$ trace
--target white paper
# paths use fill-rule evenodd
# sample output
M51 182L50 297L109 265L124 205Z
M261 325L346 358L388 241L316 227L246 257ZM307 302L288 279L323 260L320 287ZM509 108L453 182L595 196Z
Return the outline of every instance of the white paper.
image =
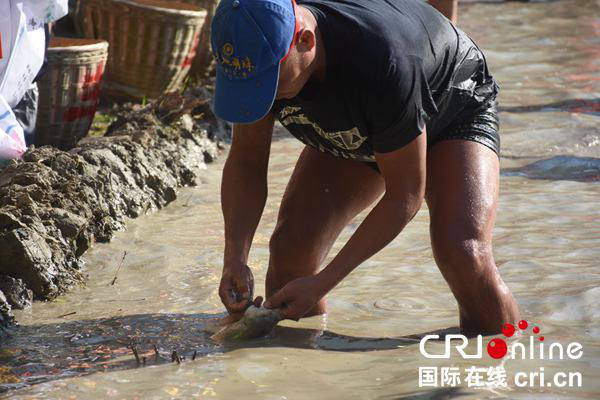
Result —
M68 13L68 0L0 0L10 2L10 31L3 25L3 59L8 57L8 62L0 76L0 93L11 107L16 106L37 75L43 64L46 40L44 28L44 24L60 18ZM4 35L12 42L10 48L4 44ZM0 22L6 21L6 15L0 17Z
M23 10L27 17L28 25L28 29L36 29L42 27L46 24L67 15L68 11L68 0L21 0L16 3L23 2Z
M13 48L9 56L9 60L0 84L0 95L2 95L10 107L14 107L18 104L38 73L42 66L45 52L45 32L43 27L31 30L27 30L27 16L22 10L22 3L11 6L12 22L18 21L13 30L14 43Z

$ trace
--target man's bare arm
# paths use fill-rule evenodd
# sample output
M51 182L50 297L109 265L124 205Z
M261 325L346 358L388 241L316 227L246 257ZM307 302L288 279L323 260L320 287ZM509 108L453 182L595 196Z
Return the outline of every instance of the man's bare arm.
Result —
M361 263L383 248L400 233L421 207L425 192L426 180L426 134L424 130L417 138L403 148L392 152L375 154L378 166L385 180L386 188L385 193L358 228L348 242L326 268L319 273L327 284L327 290L331 289Z
M246 264L253 237L263 211L267 196L267 171L274 120L270 114L261 120L251 124L234 124L232 144L223 171L221 190L221 200L225 226L225 245L223 274L219 291L220 297L230 313L242 313L252 300L253 292L253 277Z
M317 274L293 280L264 302L266 308L279 308L282 317L296 320L302 317L327 293L360 264L384 247L399 234L420 208L424 198L426 182L426 134L424 130L415 140L400 149L387 153L375 153L377 163L385 180L386 192L359 226L346 244L327 266Z

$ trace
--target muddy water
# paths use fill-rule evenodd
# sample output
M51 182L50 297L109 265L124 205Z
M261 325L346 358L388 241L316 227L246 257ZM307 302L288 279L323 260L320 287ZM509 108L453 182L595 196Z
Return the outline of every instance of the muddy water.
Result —
M581 359L525 360L464 360L454 353L451 359L426 360L419 351L417 335L458 325L455 303L434 264L428 244L428 214L425 208L393 243L354 272L329 297L330 312L327 318L311 318L298 323L284 322L271 338L249 342L235 348L213 344L202 330L206 323L223 312L217 294L223 246L223 231L219 200L220 164L210 166L200 187L182 190L178 201L163 211L129 222L129 230L120 234L109 245L98 245L86 254L90 283L50 304L35 304L31 310L16 314L23 328L0 352L2 362L13 367L12 372L0 371L15 389L3 395L12 398L202 398L287 399L374 398L391 399L413 396L420 398L600 398L600 192L600 150L600 4L593 0L522 3L472 3L461 8L461 24L489 54L489 61L501 85L503 173L495 243L496 258L503 275L519 301L524 317L532 322L526 332L508 341L528 343L533 324L540 327L545 344L578 342L584 347ZM270 172L268 203L250 256L257 283L257 293L262 293L268 254L268 238L273 229L279 202L301 145L285 135L274 143ZM550 386L517 387L513 379L517 372L539 372L543 366L547 383L556 372L580 372L583 387L565 388ZM467 385L465 368L503 365L508 374L508 387L476 389ZM419 367L459 367L461 384L456 387L419 387ZM132 338L147 366L138 367L129 347ZM356 226L356 222L345 230L333 251L338 250ZM186 358L180 365L170 362L173 349ZM443 353L443 343L432 343L426 348L431 352ZM111 286L124 252L128 252L114 282ZM473 341L467 352L477 351Z

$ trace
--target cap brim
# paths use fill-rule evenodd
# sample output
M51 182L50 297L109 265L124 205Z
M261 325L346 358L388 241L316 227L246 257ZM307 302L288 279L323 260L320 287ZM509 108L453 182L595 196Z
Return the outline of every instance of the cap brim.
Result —
M254 122L264 117L269 111L274 101L276 94L279 75L279 62L272 67L264 72L259 76L248 79L228 79L217 67L214 106L215 114L220 118L233 123L249 123Z

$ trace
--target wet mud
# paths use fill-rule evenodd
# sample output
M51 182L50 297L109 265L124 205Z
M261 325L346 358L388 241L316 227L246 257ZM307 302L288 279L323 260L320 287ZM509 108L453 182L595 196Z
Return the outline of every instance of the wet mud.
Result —
M187 364L197 359L219 353L227 353L238 349L259 348L293 348L317 351L338 352L370 352L395 349L405 346L416 346L425 334L438 334L442 339L447 334L458 333L458 327L391 338L384 338L364 336L349 336L326 330L277 326L266 336L241 341L231 340L224 342L211 339L211 327L225 316L225 314L175 314L138 314L96 319L66 321L58 323L24 326L20 335L8 340L0 352L0 365L5 365L4 370L0 369L0 393L57 379L89 375L99 372L120 371L166 364Z
M84 283L83 264L81 257L94 242L108 242L116 231L125 229L125 218L135 218L152 210L159 209L176 199L178 187L195 185L201 169L218 156L218 137L226 136L225 127L219 124L210 109L204 93L194 93L184 96L170 93L146 106L124 104L117 112L117 118L104 137L88 137L79 142L77 146L67 152L48 146L30 149L19 162L14 162L0 172L0 339L13 322L11 308L21 309L28 306L32 300L50 300L77 284Z

